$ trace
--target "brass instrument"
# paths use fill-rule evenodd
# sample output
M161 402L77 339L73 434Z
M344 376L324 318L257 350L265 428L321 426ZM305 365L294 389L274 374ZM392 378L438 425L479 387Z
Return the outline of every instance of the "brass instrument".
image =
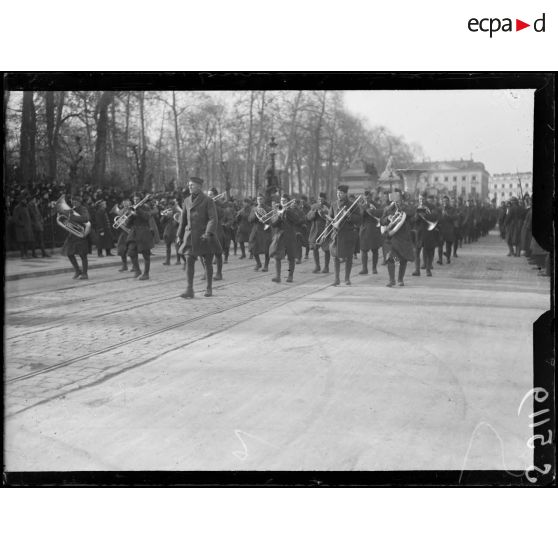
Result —
M264 230L267 230L271 225L271 219L275 216L283 215L286 210L296 204L297 200L295 199L290 199L285 205L274 208L268 212L260 216L256 211L257 218L264 224Z
M127 221L131 218L133 212L142 205L146 203L151 196L151 194L147 194L144 198L134 205L122 210L122 211L114 220L113 224L113 228L117 229L121 229L127 233L131 231L126 225Z
M225 196L227 192L222 192L222 193L216 196L212 197L213 201L216 201L220 199Z
M84 238L91 232L91 224L89 221L83 224L76 223L72 222L68 216L63 213L71 211L73 215L79 216L79 214L72 209L66 202L64 193L55 203L55 207L58 214L56 220L57 224L75 236L80 238Z
M387 226L381 226L381 233L386 234L390 237L396 234L400 229L406 220L407 216L405 212L400 210L396 202L395 206L397 211L392 215L388 217L389 223Z
M428 207L422 208L424 207L419 206L418 208L417 206L417 215L427 223L428 232L434 230L437 226L438 225L438 221L431 221L426 218L424 214L425 213L429 215L431 214L431 212ZM426 209L423 213L422 209Z
M179 224L180 223L181 217L183 210L180 206L177 206L176 211L173 215L173 218L175 222Z
M359 195L352 204L348 208L344 207L333 220L332 218L316 240L316 244L320 245L327 240L333 240L337 234L338 231L360 202L362 195Z
M361 205L364 211L366 211L370 216L371 217L376 220L376 227L378 228L382 227L380 223L381 219L367 212L369 211L367 210L377 210L377 206L372 202L363 199Z

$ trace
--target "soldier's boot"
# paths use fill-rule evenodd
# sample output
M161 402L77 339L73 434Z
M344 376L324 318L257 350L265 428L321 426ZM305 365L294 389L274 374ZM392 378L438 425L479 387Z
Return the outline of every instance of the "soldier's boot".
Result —
M332 285L333 286L338 286L340 283L340 267L341 263L339 258L334 258L334 281Z
M141 270L139 266L139 260L137 255L132 257L131 256L132 264L132 270L134 273L134 277L136 278L140 276L141 274Z
M389 287L392 287L396 285L395 278L395 263L393 260L389 260L387 263L389 278L389 283L385 286Z
M312 273L318 273L321 271L319 254L319 250L320 249L316 248L313 251L313 256L315 264L315 267Z
M262 272L268 272L270 257L267 253L265 256L264 265L262 269Z
M127 271L128 269L126 256L121 256L122 266L118 271L121 272Z
M254 254L254 258L256 262L256 264L254 268L254 271L260 271L258 270L262 267L261 260L259 254Z
M378 274L377 267L379 257L378 250L373 250L372 253L372 274Z
M206 289L204 295L204 297L211 297L212 295L213 270L213 266L211 262L211 258L209 257L207 258L206 259L206 274L207 278L206 285Z
M348 258L345 263L345 284L347 285L351 285L350 276L352 268L352 258Z
M163 261L163 265L167 265L166 266L170 265L171 253L171 249L170 245L167 245L166 250L166 258L164 262Z
M322 273L327 274L329 273L329 267L331 255L329 251L326 251L324 254L324 260L325 258L324 264L324 268L322 269Z
M222 254L220 254L215 256L216 259L217 271L214 277L213 276L213 280L218 281L223 279L222 274L223 258Z
M360 270L359 275L366 275L369 273L368 268L368 253L364 251L361 251L361 255L362 267L361 272Z
M401 260L400 262L398 276L398 282L399 286L404 286L404 278L407 265L407 261L405 260Z
M148 259L144 259L144 270L143 274L139 277L139 280L143 281L144 280L149 280L150 264L150 258L146 258Z
M286 282L291 283L293 282L293 278L295 266L295 261L293 260L289 260L289 263L288 276L286 280Z
M443 265L442 252L442 247L440 246L438 246L438 258L437 262L439 265Z
M446 263L449 264L451 263L452 243L449 243L445 254L446 258Z
M176 258L175 265L180 265L181 263L181 257L180 253L177 252L176 254Z
M241 255L239 259L245 259L246 257L245 247L244 242L240 242ZM236 254L236 251L235 252Z
M273 282L280 283L281 281L281 260L278 258L276 258L275 261L276 275L272 279Z
M80 276L82 272L79 267L77 261L77 260L74 255L68 257L71 263L75 273L74 274L73 279L78 279Z
M186 265L187 283L187 287L185 292L179 296L183 298L194 298L193 281L194 283L194 272L195 260L193 256L188 256L185 265Z
M88 280L88 263L87 256L81 256L82 266L82 270L81 274L79 278L81 280Z

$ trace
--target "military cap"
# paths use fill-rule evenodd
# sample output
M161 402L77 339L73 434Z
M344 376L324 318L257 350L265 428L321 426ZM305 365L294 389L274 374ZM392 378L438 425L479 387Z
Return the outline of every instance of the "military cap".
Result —
M337 190L340 191L345 192L343 193L348 193L349 187L348 185L340 184L342 185L338 185Z
M201 186L202 186L204 182L203 179L202 179L198 177L189 177L189 181L197 184Z

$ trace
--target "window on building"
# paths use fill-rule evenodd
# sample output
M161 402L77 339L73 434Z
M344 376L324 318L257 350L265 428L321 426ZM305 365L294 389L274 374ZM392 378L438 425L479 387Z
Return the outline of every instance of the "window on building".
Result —
M453 182L456 182L457 180L457 176L453 176Z
M444 182L448 182L449 178L450 177L446 176L444 178Z
M513 188L513 185L511 184L507 185L510 187L508 188Z
M462 181L466 181L466 176L462 176Z
M461 189L462 196L463 194L464 196L466 192L466 188L463 186Z
M434 179L435 182L438 182L439 177L437 176L435 176Z
M476 175L473 175L472 177L472 181L476 181L476 177L477 179Z

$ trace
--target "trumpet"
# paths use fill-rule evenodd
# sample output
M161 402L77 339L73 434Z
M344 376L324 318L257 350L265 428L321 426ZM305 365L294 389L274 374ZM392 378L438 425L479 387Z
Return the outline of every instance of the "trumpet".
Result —
M224 195L225 197L227 192L226 191L216 196L212 197L213 201L216 201L224 197Z
M150 194L147 194L142 200L133 206L123 209L121 213L114 220L113 224L113 228L118 229L119 228L128 233L131 231L126 225L127 221L131 218L133 212L142 205L146 203L151 196Z
M58 214L56 220L57 224L75 236L80 238L84 238L91 232L91 224L89 221L83 224L76 223L72 222L65 212L72 211L73 215L78 216L80 214L74 211L73 212L71 207L66 203L64 194L55 202L55 207Z
M344 207L334 219L331 219L322 232L316 240L316 244L323 244L327 239L333 240L339 230L360 202L362 195L359 195L352 204L348 208Z

